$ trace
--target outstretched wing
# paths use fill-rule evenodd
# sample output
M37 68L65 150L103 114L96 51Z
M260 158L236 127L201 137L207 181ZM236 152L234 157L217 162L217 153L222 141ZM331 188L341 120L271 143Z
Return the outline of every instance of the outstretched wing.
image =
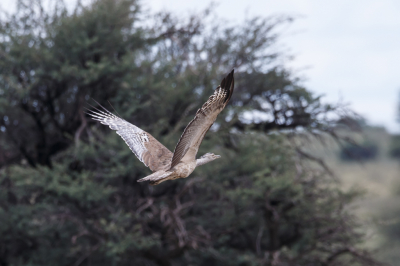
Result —
M218 115L224 108L230 99L234 89L234 70L232 70L230 74L222 80L221 85L216 88L213 94L209 98L197 112L194 119L187 125L175 149L172 160L171 167L172 168L180 162L189 162L195 159L199 147L205 135L216 119Z
M111 129L116 130L116 133L121 136L126 143L139 160L147 166L154 172L167 168L168 170L173 154L168 149L155 139L152 135L121 118L113 114L103 107L101 106L104 110L104 111L95 108L96 111L89 109L88 114L94 119L105 125L108 125Z

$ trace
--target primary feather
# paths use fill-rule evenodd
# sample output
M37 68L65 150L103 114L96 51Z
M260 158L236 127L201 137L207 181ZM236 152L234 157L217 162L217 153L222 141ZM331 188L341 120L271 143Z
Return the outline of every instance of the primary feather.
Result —
M218 115L225 107L232 95L234 88L234 77L233 79L234 70L226 77L222 80L221 85L216 88L214 92L197 112L194 118L187 126L183 132L179 141L174 151L174 154L172 160L171 168L178 164L181 160L188 161L195 159L199 147L205 135L216 119Z
M142 162L154 172L167 167L170 163L173 154L164 146L151 135L147 132L121 118L111 113L103 107L104 111L98 109L95 111L91 110L88 114L91 115L93 119L98 121L103 124L108 125L111 129L116 130L116 133L121 136L121 137L136 156Z

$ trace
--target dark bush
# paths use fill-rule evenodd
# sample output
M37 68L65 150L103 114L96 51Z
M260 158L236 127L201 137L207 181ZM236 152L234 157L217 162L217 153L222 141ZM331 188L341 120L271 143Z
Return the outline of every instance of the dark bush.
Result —
M377 145L377 144L370 142L366 142L362 144L348 144L344 146L341 150L340 155L341 160L346 161L360 161L373 160L377 157L379 149Z
M400 135L393 135L391 138L391 142L389 152L390 157L395 158L396 158L400 159Z

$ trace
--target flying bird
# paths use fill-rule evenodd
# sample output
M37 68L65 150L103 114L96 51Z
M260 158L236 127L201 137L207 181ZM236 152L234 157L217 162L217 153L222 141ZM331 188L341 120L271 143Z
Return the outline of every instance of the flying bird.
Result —
M212 153L207 153L196 160L196 156L200 145L205 135L215 121L218 115L225 107L229 101L233 93L234 87L234 70L232 70L222 81L209 98L196 113L195 117L186 127L183 132L173 153L164 146L149 133L115 115L100 105L103 110L96 109L94 110L89 110L88 114L94 119L116 131L122 138L137 157L142 162L154 173L138 180L138 182L149 181L151 185L157 185L164 181L188 177L194 170L198 166L205 164L221 157Z

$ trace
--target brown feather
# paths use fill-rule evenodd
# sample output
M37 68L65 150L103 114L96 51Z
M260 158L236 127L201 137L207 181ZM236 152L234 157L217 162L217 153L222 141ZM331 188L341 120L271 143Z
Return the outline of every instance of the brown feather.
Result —
M221 85L216 88L214 92L197 112L194 118L186 127L174 151L171 164L171 169L182 161L187 162L195 159L198 149L205 135L216 119L218 115L225 107L232 95L234 88L234 70L232 70L230 74L222 80Z
M145 164L147 164L150 169L154 172L161 170L167 170L170 168L171 158L172 160L173 153L169 150L152 136L148 133L146 132L148 136L150 141L145 144L145 146L149 153L151 154Z

